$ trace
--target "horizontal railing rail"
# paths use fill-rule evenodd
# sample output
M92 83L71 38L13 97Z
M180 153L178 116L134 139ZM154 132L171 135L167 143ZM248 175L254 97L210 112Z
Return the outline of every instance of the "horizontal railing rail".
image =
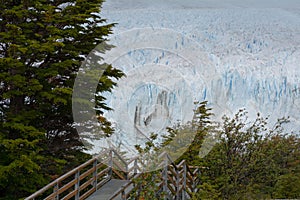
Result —
M119 198L126 199L131 195L133 191L137 191L142 189L135 180L148 170L147 166L148 162L138 157L138 156L130 159L126 159L120 155L121 154L114 149L108 149L108 150L84 163L53 181L44 187L28 197L24 200L38 200L36 199L56 200L60 199L69 200L67 199L83 200L87 198L112 179L128 180L128 182L115 192L110 199ZM169 196L168 198L175 199L186 199L191 198L193 192L198 191L196 186L200 183L199 175L200 171L198 167L188 166L187 162L183 159L180 163L175 164L166 152L163 152L157 157L160 163L157 163L160 169L161 180L156 183L157 187L157 194L163 192Z
M41 197L45 199L69 199L73 197L77 200L78 199L83 199L88 196L95 191L103 184L109 180L105 177L107 169L103 164L98 162L97 158L93 158L88 161L53 181L40 190L29 196L24 200L32 200ZM99 170L102 166L104 169L100 171ZM47 196L47 191L50 193ZM49 192L50 189L53 192Z

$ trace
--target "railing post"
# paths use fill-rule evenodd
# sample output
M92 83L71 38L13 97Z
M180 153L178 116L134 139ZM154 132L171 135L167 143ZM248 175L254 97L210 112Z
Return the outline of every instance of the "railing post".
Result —
M180 200L180 190L179 192L180 188L180 183L179 185L180 181L180 172L179 174L180 170L180 165L178 169L175 168L177 167L174 167L176 174L176 198L175 196L176 200Z
M137 173L138 167L137 159L135 159L134 164L134 177Z
M168 181L168 163L167 156L164 161L164 166L162 174L163 184L163 192L165 193L164 198L165 200L167 199L168 189L168 185L167 187Z
M75 178L77 181L75 185L75 190L77 191L75 196L75 200L79 200L80 198L80 170L78 169L75 175Z
M122 200L126 200L125 189L123 186L121 194L121 198Z
M55 200L59 200L59 192L58 194L59 186L59 182L57 182L53 189L53 193L56 193Z
M93 163L93 167L94 169L93 175L94 181L93 182L93 186L97 192L97 186L98 182L97 177L97 159L95 159Z
M125 167L125 179L128 180L129 174L129 169L128 165L130 165L126 162L123 164L127 165Z
M137 173L138 168L137 167L138 162L137 164L137 157L134 161L133 172L133 177L132 175L131 179L135 177ZM136 183L134 180L133 185L134 189L136 187Z
M187 177L186 179L187 175L187 167L186 162L184 162L183 169L183 189L182 196L182 200L185 200L186 198L186 183Z
M201 178L201 172L199 167L197 170L197 181L198 179L197 185L201 184L200 183L200 179L201 181L200 176ZM198 189L196 185L195 192L198 192Z
M196 176L198 175L193 173L195 172L191 171L193 172L192 177L192 182L193 180L192 185L192 192L195 192L196 185L195 182L195 177L193 176L197 175Z
M113 160L113 152L114 151L110 150L109 155L109 163L108 163L109 165L109 169L108 174L110 180L112 178L112 174Z

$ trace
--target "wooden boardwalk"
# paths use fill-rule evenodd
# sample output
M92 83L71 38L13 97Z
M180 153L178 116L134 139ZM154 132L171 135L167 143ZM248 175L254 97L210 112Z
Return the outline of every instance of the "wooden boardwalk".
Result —
M111 199L114 194L118 191L120 190L128 184L131 182L127 180L112 179L104 185L92 195L86 199L89 200L106 200ZM121 194L118 194L114 199L118 200L122 200L122 198ZM131 190L134 187L130 186L132 187L128 187L126 192Z
M110 149L97 156L67 173L52 182L46 186L25 199L26 200L35 200L40 199L53 200L57 200L61 199L66 200L70 199L75 200L107 200L118 199L125 200L135 195L134 191L139 191L145 187L134 181L142 175L147 173L145 166L149 165L137 157L130 160L125 159L114 149ZM165 194L165 199L179 200L190 199L193 192L197 191L197 186L199 182L199 169L197 168L188 166L184 160L178 164L174 164L170 158L166 153L162 153L159 157L162 159L158 165L162 167L158 171L160 175L161 179L157 184L157 194L164 193Z

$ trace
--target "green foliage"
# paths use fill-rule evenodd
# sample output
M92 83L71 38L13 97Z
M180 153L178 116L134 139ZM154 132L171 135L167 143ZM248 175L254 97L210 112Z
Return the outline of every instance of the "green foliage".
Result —
M132 199L164 199L165 195L163 192L158 192L159 184L162 180L162 170L156 167L163 161L157 157L162 153L166 151L171 158L176 157L178 163L184 159L187 160L190 165L201 165L201 160L199 157L199 151L202 142L209 130L214 129L209 119L212 114L210 111L211 109L206 107L208 102L195 102L196 108L194 112L194 117L192 121L185 125L181 125L179 124L174 127L167 127L168 135L164 135L164 140L161 144L157 144L157 134L152 133L149 141L145 143L145 147L143 149L139 144L135 147L141 155L143 160L147 163L151 163L146 168L149 172L143 174L134 181L139 187L133 191ZM203 196L206 196L209 192L209 197L215 198L219 196L218 192L208 185L204 185L205 188L210 188L210 191L204 194L195 194L194 199L198 199Z
M273 196L277 198L281 198L296 199L300 197L300 174L299 172L297 173L288 173L284 175L279 176L278 181L276 182L273 194Z
M207 108L207 101L202 102L195 102L196 107L194 111L194 115L192 121L185 124L178 124L174 127L167 127L168 135L164 136L164 140L161 147L169 153L171 157L175 156L180 158L175 162L180 162L181 160L185 160L191 165L196 166L200 166L202 161L199 155L204 140L210 136L212 137L216 127L211 121L210 118L213 114L211 112L212 108Z
M259 113L254 121L248 120L248 113L243 109L239 110L232 118L224 116L221 123L216 124L209 119L213 115L207 107L207 102L201 102L195 110L194 120L190 123L183 125L178 124L176 127L168 128L169 135L165 136L165 141L160 145L156 145L154 141L156 137L147 144L145 149L152 152L164 150L167 150L169 154L181 157L175 162L179 162L184 159L191 165L197 166L201 168L201 184L198 185L199 191L193 195L193 199L291 199L296 199L300 198L300 139L299 135L292 133L286 133L282 126L290 121L284 118L278 119L277 123L272 126L268 124L268 118L263 118ZM213 146L207 149L211 150L208 155L202 157L200 150L208 143ZM146 189L153 192L153 186ZM212 140L211 144L208 140Z
M159 151L159 147L156 145L155 140L156 140L158 135L153 133L149 136L149 141L145 143L145 147L143 148L139 145L135 146L142 158L144 163L150 163L150 165L146 164L145 169L144 169L146 172L140 174L139 177L134 179L133 181L134 183L137 187L131 192L131 197L130 195L129 199L148 200L153 200L151 199L157 200L164 199L165 194L162 192L158 192L159 190L159 186L162 180L162 174L160 169L156 169L158 162L156 162L157 158L157 152Z
M214 186L206 182L204 182L204 183L198 186L199 190L199 192L193 195L192 200L207 199L220 199L220 197L221 193L215 188L217 186Z
M154 172L149 172L141 174L139 177L133 180L135 185L137 186L131 193L131 197L130 195L129 200L133 199L137 200L159 200L164 199L165 194L162 192L158 192L159 190L159 183L160 185L162 179L160 171L152 171Z
M297 178L291 179L290 186L284 182L286 175L290 178L299 172L299 137L291 134L285 134L282 128L282 124L289 121L283 119L279 120L272 129L268 127L267 118L263 118L258 114L257 118L253 122L249 121L245 110L240 110L233 118L223 117L223 123L221 127L220 136L217 143L209 154L203 159L202 182L201 189L199 195L204 194L210 195L211 187L203 187L205 183L211 185L220 197L222 199L254 199L277 198L295 198L299 193L297 185ZM290 187L294 189L289 192L283 193L282 191ZM210 198L208 196L202 198Z
M73 125L72 108L72 89L77 72L83 60L95 46L101 42L105 42L105 38L110 32L114 24L102 25L106 21L99 16L102 0L85 1L81 0L31 0L9 0L0 2L0 123L0 199L17 199L28 195L44 185L52 178L73 167L88 157L80 152L82 145L77 132ZM98 92L110 91L115 85L114 80L125 75L120 71L109 66L99 81ZM102 102L106 99L97 93L97 114L101 117L101 110L110 109ZM104 132L112 132L109 121L102 117L98 122L104 126Z

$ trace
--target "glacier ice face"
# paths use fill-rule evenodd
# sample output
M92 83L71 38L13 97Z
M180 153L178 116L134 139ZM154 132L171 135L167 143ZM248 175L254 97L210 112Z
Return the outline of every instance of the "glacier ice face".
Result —
M118 82L118 88L111 94L106 94L108 104L116 111L105 114L116 124L117 133L112 140L120 145L124 143L131 144L145 142L138 135L161 130L179 121L186 122L192 118L193 101L208 101L218 119L225 114L231 115L244 106L255 117L257 111L266 116L270 115L270 120L274 122L282 116L290 116L292 130L300 127L299 119L300 103L300 4L297 0L279 1L266 0L262 1L249 0L241 2L237 0L227 1L202 1L190 0L186 1L172 0L165 1L157 0L153 1L139 0L111 0L103 4L102 15L110 23L118 23L114 29L114 33L111 37L117 49L124 42L129 44L137 39L149 40L150 47L136 49L128 46L127 53L119 56L112 64L126 73L127 77ZM181 34L168 38L161 37L158 42L142 31L149 28L154 30L161 29L169 29ZM135 34L121 40L113 40L114 36L133 29L138 30ZM182 57L168 49L171 45L175 49L182 49L186 51L186 55ZM190 59L197 58L200 62L184 65ZM193 49L197 42L197 50ZM124 140L125 134L128 139Z

